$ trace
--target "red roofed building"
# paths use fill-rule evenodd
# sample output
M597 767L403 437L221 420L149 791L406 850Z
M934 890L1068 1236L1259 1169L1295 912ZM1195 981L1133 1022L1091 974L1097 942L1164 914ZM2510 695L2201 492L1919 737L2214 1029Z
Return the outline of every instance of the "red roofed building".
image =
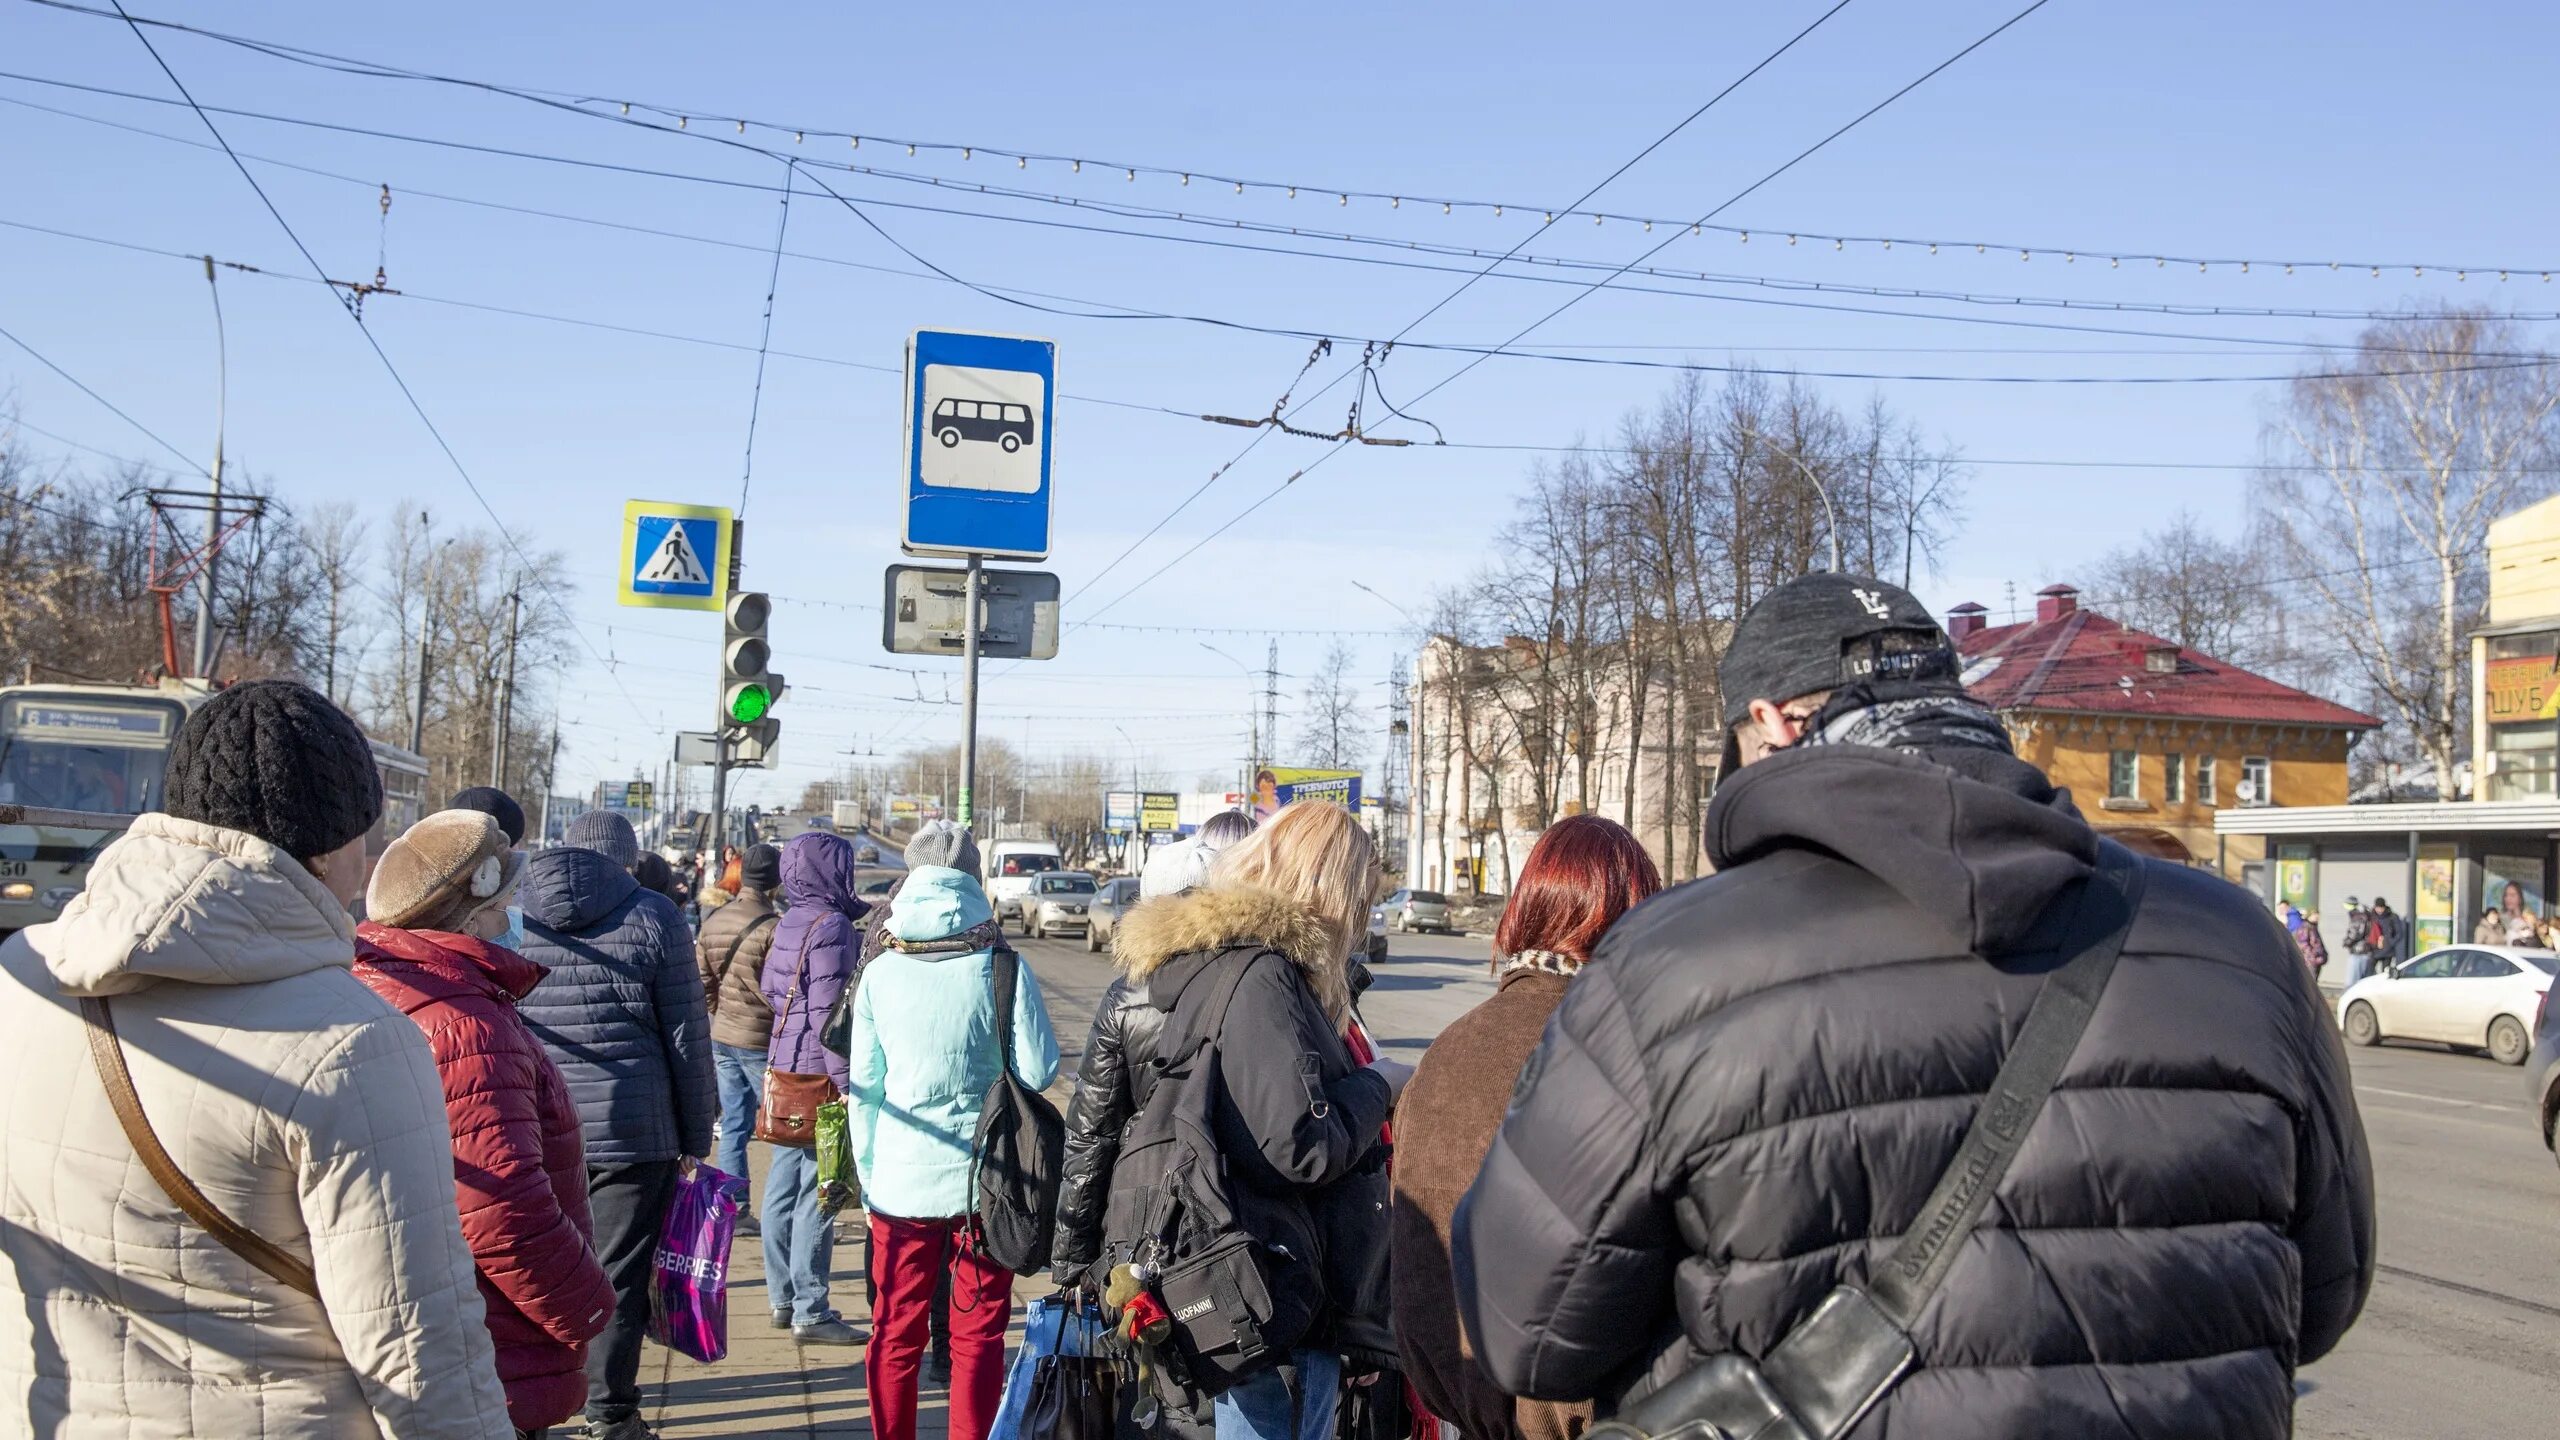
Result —
M1947 624L1966 662L1966 685L2006 721L2019 754L2071 789L2084 814L2114 837L2148 853L2231 868L2263 858L2263 842L2239 838L2226 855L2215 839L2214 815L2223 806L2345 805L2349 797L2348 752L2357 738L2382 723L2375 718L2141 631L2079 605L2075 588L2057 584L2039 592L2035 621L1994 627L1980 605L1957 606Z

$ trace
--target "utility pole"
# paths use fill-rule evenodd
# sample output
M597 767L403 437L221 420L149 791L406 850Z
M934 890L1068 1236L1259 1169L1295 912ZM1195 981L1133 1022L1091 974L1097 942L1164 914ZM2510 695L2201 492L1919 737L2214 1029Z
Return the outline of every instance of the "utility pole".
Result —
M491 758L491 785L501 790L506 789L508 752L511 737L512 701L515 685L521 597L519 587L511 591L506 663Z
M1260 767L1275 758L1279 745L1277 726L1277 682L1279 675L1277 668L1277 641L1275 636L1268 642L1265 677L1266 683L1264 721L1262 729L1263 746L1276 754L1257 757L1256 775L1247 777L1247 792L1255 792Z
M418 666L409 749L423 756L423 729L425 720L431 652L428 634L422 625L418 654Z
M544 770L540 812L541 817L537 840L539 845L549 845L551 831L549 824L552 792L556 789L556 759L559 746L559 731L556 719L552 730Z
M227 418L227 347L213 259L209 254L204 257L204 271L212 297L217 334L218 368L217 431L210 477L203 566L201 570L192 669L197 678L208 678L213 659L213 618L215 599L215 574L222 537L222 475L224 467L224 434Z

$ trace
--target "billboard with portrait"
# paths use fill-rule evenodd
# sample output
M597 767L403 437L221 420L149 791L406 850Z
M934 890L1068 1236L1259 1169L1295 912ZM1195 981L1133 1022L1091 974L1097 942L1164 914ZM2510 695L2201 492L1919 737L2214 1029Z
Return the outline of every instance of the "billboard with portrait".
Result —
M1356 770L1295 767L1265 767L1257 772L1250 807L1257 821L1265 821L1289 804L1302 800L1323 800L1339 804L1357 814L1361 803L1363 772Z

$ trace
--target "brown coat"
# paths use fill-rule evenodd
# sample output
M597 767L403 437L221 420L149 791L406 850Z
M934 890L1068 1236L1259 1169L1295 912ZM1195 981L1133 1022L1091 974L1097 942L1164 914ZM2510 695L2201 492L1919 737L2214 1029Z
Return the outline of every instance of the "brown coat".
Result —
M749 888L705 918L696 942L697 962L704 979L713 1042L749 1050L768 1050L775 1017L760 990L760 978L779 921L755 923L776 915L771 893ZM729 958L733 942L737 944L734 959Z
M1504 975L1495 995L1448 1026L1429 1048L1404 1092L1394 1118L1392 1314L1405 1369L1427 1408L1471 1440L1576 1440L1591 1422L1592 1406L1515 1399L1498 1390L1478 1367L1456 1312L1449 1257L1452 1217L1492 1145L1518 1078L1568 987L1566 976L1520 969Z

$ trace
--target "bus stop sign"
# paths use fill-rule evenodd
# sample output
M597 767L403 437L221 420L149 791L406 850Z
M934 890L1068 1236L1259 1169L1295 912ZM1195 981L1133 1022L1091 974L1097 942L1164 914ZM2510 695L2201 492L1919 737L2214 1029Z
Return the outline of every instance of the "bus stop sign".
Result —
M1041 560L1050 551L1056 345L1048 340L921 329L912 337L907 356L907 410L903 429L907 500L902 546L910 554Z

